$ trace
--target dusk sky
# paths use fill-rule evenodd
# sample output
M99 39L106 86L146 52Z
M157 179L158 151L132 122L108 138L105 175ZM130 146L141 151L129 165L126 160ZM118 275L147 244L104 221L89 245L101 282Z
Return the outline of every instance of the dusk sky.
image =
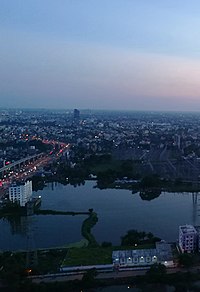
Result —
M75 108L84 109L162 110L200 110L200 0L194 0L31 0L0 0L0 97L1 107L46 108L71 109Z

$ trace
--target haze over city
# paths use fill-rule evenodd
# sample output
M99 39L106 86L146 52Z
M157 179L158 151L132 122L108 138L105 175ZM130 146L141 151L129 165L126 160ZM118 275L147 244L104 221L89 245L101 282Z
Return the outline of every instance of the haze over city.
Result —
M48 0L10 1L2 0L0 14L1 23L0 32L1 41L0 48L0 97L1 107L46 108L75 108L141 110L200 110L200 59L199 54L200 38L198 29L200 25L199 13L200 9L200 3L196 0L175 1L119 0L100 1L82 0L73 1L65 0L56 1Z
M196 0L76 0L0 0L0 200L0 291L30 292L49 291L69 292L78 291L114 292L121 291L200 291L200 71L200 18L200 2Z

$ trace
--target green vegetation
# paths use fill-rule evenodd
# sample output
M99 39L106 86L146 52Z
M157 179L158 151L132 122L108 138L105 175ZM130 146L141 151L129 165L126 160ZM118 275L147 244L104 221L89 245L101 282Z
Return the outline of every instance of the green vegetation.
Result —
M66 248L58 248L60 249L55 249L39 250L38 253L38 264L36 272L39 273L43 274L50 273L57 273L59 270L63 259L66 255L68 251L68 249Z
M89 173L91 173L97 176L97 186L102 189L105 188L109 187L113 184L115 180L119 178L120 179L124 177L131 178L138 178L138 175L135 170L136 169L135 164L135 162L131 160L116 160L111 157L113 156L106 154L108 155L92 155L86 159L84 163L85 167L89 170Z
M54 170L55 170L54 181L57 181L65 184L69 183L73 185L80 184L87 178L88 178L89 172L89 171L86 166L82 163L80 162L78 163L72 168L70 165L63 162L59 162L59 164L57 164Z
M150 175L143 177L142 181L141 179L140 187L145 189L148 188L158 187L160 186L162 181L160 179L158 175Z
M0 217L16 216L26 216L27 214L27 212L26 207L21 207L17 202L15 203L8 201L0 210ZM34 214L39 215L73 215L71 216L80 215L89 215L92 213L93 209L89 209L88 212L82 212L64 211L59 211L46 209L46 210L35 209L34 212Z
M158 241L160 241L161 240L157 237L153 237L155 236L150 232L149 233L141 232L140 232L136 230L129 230L126 235L121 237L121 245L124 246L133 246L143 244L153 244Z
M185 182L178 178L174 181L167 180L162 178L157 175L146 175L141 172L141 161L125 160L116 160L109 154L94 154L86 158L84 153L80 152L77 157L72 158L75 165L72 168L69 162L57 161L45 167L49 174L44 177L38 176L34 176L32 180L33 182L33 190L36 191L44 188L46 182L56 181L65 185L70 184L75 186L75 187L85 183L85 180L90 178L90 174L97 175L97 187L101 189L110 188L119 188L132 190L133 192L142 191L141 198L145 200L151 200L159 196L161 191L182 192L184 191L189 192L200 191L200 184L193 184L190 182ZM141 182L129 182L128 180L141 180ZM153 188L154 194L146 193L143 191L152 191ZM122 182L115 182L122 179ZM128 181L123 181L124 177Z
M26 277L27 275L36 274L56 273L59 271L60 265L67 252L67 249L64 248L60 249L37 250L38 259L38 263L36 267L27 267L27 254L24 252L8 252L0 253L0 279L1 283L7 286L9 289L4 291L27 291L22 289L27 286L26 285L30 284Z
M88 239L87 241L84 237L84 239L81 239L80 241L72 243L67 244L66 243L65 248L71 249L69 248L83 248L88 246Z
M53 146L50 144L44 143L40 140L37 140L35 139L28 142L29 147L30 146L35 146L35 148L39 150L41 152L47 152L51 150L52 150Z
M154 189L150 190L140 191L140 196L142 200L147 200L149 201L154 199L160 196L161 192L159 189Z
M83 276L82 279L82 283L83 287L88 288L93 287L93 286L95 283L96 282L95 277L96 277L98 273L97 273L96 269L90 269L92 270L88 270Z
M96 247L76 248L71 248L69 249L66 257L62 263L62 266L72 266L89 265L110 264L112 263L112 252L115 250L121 250L140 249L144 249L155 248L155 244L146 244L142 245L138 245L138 246L133 248L133 246L117 246L99 247L101 246Z
M88 248L84 248L76 249L78 248L73 248L69 250L65 259L62 264L62 266L73 266L90 265L107 264L111 264L112 262L112 252L113 248L109 248L95 247L86 247Z
M184 253L182 255L181 253L178 257L178 262L180 266L187 268L189 268L194 265L194 264L197 260L198 259L199 261L199 255L192 254L188 254Z
M152 280L150 281L155 281L155 282L160 280L161 278L165 276L167 271L166 266L159 263L160 264L155 263L155 265L154 263L146 273L147 277L148 277Z
M3 284L8 285L13 289L17 288L20 282L23 278L25 274L25 260L26 258L24 253L20 253L4 252L5 253L0 253L0 280L1 278Z
M45 178L40 176L34 175L31 180L32 180L32 183L33 191L44 190L42 189L46 186L45 182Z
M117 160L112 160L111 155L97 155L99 156L91 155L85 162L85 163L89 169L91 173L95 174L96 175L101 172L104 172L108 170L108 169L115 170L120 168L120 166L121 162Z
M83 237L89 241L88 246L93 247L99 246L96 240L92 234L91 235L91 230L96 223L98 222L98 218L96 213L94 212L90 212L90 214L88 218L83 221L81 232Z

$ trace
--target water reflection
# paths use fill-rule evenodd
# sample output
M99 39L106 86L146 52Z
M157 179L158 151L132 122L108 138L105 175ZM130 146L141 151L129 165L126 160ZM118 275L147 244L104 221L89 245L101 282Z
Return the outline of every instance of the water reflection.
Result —
M178 225L189 224L199 225L200 200L200 193L175 193L163 192L153 199L149 200L143 199L139 193L132 194L131 191L119 189L109 189L101 190L93 187L96 185L95 181L86 181L85 185L75 187L69 184L65 185L53 183L48 184L42 191L38 191L37 194L42 196L42 202L41 209L47 209L65 211L87 211L92 207L97 214L99 219L92 232L100 245L103 241L111 242L115 245L120 244L120 237L125 234L128 230L135 229L139 231L151 232L156 236L169 241L176 241L178 237ZM81 227L85 216L82 215L76 216L36 215L31 217L34 221L35 237L36 246L41 247L60 246L82 240L81 231ZM27 231L30 224L26 219L28 218L24 217L0 219L0 249L17 248L24 248L26 244Z
M196 226L200 225L200 219L199 221L200 217L200 194L196 192L194 193L192 193L192 202L193 208L192 217L193 225Z
M140 191L140 196L142 200L145 200L150 201L154 199L159 197L161 194L161 190L157 189L152 189L148 190Z
M14 235L15 234L19 234L25 236L27 232L28 225L28 221L26 216L8 216L4 219L10 224L11 233Z

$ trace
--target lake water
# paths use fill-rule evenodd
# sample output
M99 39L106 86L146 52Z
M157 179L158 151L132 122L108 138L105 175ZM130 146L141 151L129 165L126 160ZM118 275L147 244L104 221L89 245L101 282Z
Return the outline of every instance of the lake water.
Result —
M101 190L93 187L97 184L93 181L86 181L85 185L74 187L69 185L65 186L60 184L48 184L42 191L38 191L36 195L42 195L42 202L41 209L47 209L71 211L86 211L91 207L98 215L98 224L91 230L98 242L109 241L116 245L120 243L120 237L126 233L129 229L136 229L140 231L152 232L156 236L169 241L176 241L178 237L178 225L189 224L199 225L200 201L200 194L195 195L190 193L163 193L157 198L151 201L145 201L140 198L139 193L133 194L127 190L111 189ZM88 216L84 215L73 216L49 215L36 215L29 217L21 217L18 221L14 220L9 222L5 219L0 220L0 250L26 249L28 247L51 247L58 246L82 240L81 227L83 220Z

